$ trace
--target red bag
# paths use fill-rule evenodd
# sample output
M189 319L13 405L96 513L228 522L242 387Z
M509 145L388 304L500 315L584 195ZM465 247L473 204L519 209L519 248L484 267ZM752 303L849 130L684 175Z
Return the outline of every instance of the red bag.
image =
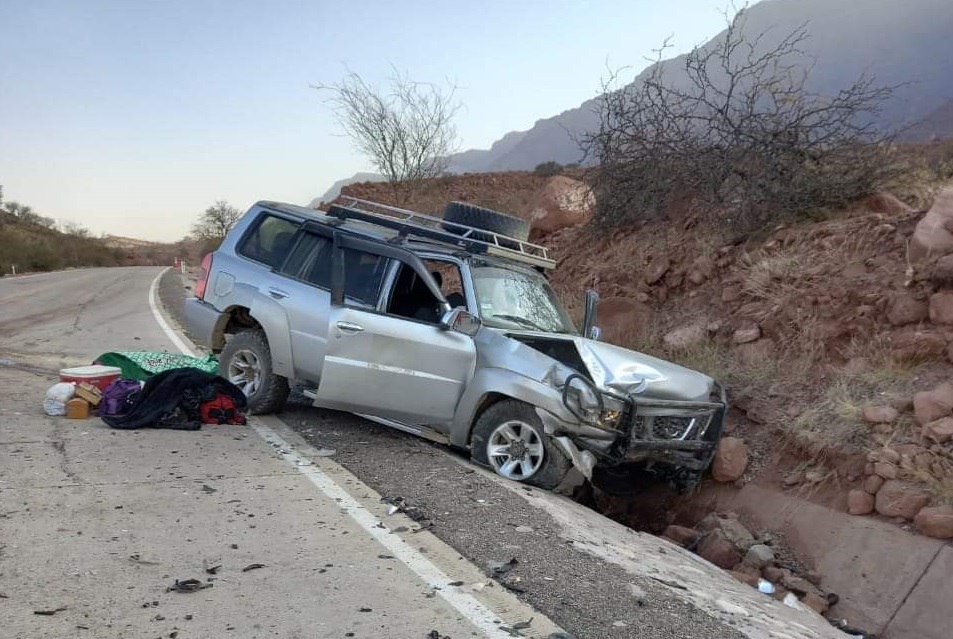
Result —
M200 414L202 423L207 424L215 424L220 425L227 424L242 425L246 424L246 418L236 407L233 401L229 396L220 393L213 399L200 405Z

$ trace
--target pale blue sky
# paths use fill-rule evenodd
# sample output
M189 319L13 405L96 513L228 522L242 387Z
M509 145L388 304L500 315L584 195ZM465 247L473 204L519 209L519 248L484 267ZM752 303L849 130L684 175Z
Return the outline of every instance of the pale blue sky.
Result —
M457 122L463 148L485 148L508 131L527 129L538 119L554 115L596 95L605 67L633 66L633 77L660 41L672 34L675 54L708 39L723 27L722 0L487 0L483 2L290 0L0 0L0 179L6 200L17 200L52 218L80 222L94 231L157 240L177 241L206 206L222 198L243 209L260 198L306 203L338 179L371 167L340 133L320 93L308 85L340 79L345 65L373 81L384 80L392 65L420 81L454 80L465 106Z

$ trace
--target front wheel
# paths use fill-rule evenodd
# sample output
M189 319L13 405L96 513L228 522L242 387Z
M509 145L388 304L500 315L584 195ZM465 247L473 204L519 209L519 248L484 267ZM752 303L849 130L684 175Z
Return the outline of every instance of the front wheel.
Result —
M259 330L246 330L235 335L228 340L220 356L219 375L236 385L247 397L249 412L253 414L266 414L278 412L283 408L290 392L290 388L287 379L273 373L271 355L267 340L263 332Z
M482 414L475 424L471 444L471 455L478 462L489 466L500 476L549 490L558 487L571 467L571 462L554 444L543 428L541 421L532 406L515 400L505 400L493 405Z

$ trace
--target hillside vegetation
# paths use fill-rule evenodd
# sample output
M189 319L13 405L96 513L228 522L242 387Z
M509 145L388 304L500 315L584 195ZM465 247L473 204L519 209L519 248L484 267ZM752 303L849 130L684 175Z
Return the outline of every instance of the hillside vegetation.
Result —
M142 265L170 265L178 252L175 246L158 244L124 238L100 238L89 236L84 229L77 229L67 232L0 210L0 276L15 273L52 271L70 268Z

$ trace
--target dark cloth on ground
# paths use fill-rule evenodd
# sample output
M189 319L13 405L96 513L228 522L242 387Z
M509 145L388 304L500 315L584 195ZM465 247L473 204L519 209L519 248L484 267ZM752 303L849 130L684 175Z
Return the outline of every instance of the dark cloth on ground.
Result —
M157 373L148 379L135 402L126 414L106 416L100 418L110 427L120 429L155 428L166 428L184 430L197 430L201 428L200 408L203 403L214 399L219 392L231 398L238 410L243 411L247 408L247 399L239 388L224 378L195 368L177 368Z

